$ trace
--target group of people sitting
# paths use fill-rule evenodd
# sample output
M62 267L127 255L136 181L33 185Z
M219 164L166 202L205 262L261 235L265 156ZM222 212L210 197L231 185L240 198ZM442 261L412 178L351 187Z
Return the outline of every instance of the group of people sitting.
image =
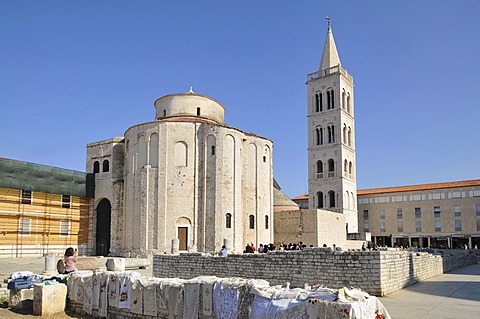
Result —
M269 244L264 244L266 245L260 244L258 248L258 253L266 253L270 250L274 250L276 249L276 245L271 243ZM243 253L255 253L257 250L254 245L253 243L251 244L247 244Z

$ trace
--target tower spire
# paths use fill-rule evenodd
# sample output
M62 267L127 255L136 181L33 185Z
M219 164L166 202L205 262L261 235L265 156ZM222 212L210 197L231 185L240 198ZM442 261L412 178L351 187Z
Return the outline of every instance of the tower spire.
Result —
M320 65L319 70L324 70L341 64L339 56L336 47L331 27L331 17L326 16L328 23L328 30L321 61Z

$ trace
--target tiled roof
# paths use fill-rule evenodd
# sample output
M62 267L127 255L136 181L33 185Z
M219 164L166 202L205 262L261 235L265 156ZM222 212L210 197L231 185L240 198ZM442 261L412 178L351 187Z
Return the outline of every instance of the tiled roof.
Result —
M447 182L440 183L424 184L407 186L403 186L380 188L360 190L357 190L357 195L367 195L387 193L401 192L430 190L448 188L465 187L476 186L480 186L480 180L469 180L465 181ZM305 200L309 198L308 194L304 194L291 199L294 200Z
M442 183L424 184L408 186L389 187L385 188L380 188L361 190L357 190L357 195L366 195L386 193L401 192L416 191L431 190L435 189L452 188L463 187L476 186L480 186L480 180L466 180L468 181L446 182Z
M294 198L291 199L293 200L307 200L309 198L308 194L304 194L306 195L301 195Z

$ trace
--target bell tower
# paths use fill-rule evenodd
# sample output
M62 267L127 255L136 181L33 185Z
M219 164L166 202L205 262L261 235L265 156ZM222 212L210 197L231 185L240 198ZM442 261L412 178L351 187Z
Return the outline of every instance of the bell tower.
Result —
M352 76L341 66L332 31L329 17L327 17L328 23L328 29L319 71L308 74L308 169L309 191L309 209L321 209L345 214L347 233L358 233L356 173L354 110L354 86Z

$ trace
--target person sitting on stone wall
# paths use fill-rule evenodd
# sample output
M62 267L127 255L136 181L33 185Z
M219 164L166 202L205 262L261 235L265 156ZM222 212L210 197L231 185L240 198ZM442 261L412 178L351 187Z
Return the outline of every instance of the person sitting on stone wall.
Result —
M77 253L77 250L72 247L68 247L65 252L64 259L65 267L64 274L67 274L76 271L77 269L75 265Z
M226 257L227 256L227 252L226 247L225 245L222 245L222 247L220 251L218 252L218 256L222 257Z

